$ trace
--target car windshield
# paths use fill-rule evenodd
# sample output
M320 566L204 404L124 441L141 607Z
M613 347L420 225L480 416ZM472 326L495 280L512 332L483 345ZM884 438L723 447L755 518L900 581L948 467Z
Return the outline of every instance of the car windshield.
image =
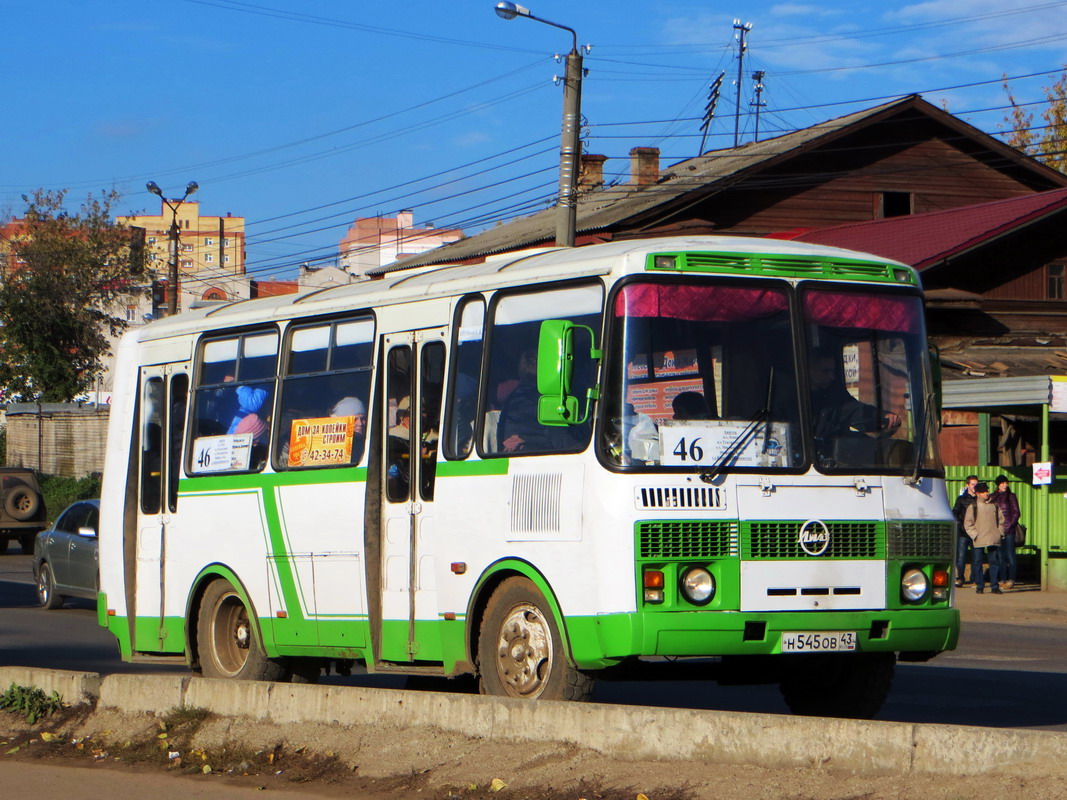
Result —
M614 304L614 334L605 399L607 416L602 443L606 458L622 467L656 466L711 469L793 469L804 463L788 287L784 282L635 282L620 289Z
M908 471L938 468L936 433L928 429L935 415L921 300L917 295L843 291L836 287L821 286L806 289L801 295L806 340L815 465L822 470Z

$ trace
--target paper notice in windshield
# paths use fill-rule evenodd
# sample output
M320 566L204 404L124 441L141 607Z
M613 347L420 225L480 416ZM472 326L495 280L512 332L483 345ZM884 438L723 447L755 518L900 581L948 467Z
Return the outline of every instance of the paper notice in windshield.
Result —
M722 466L755 467L787 466L788 461L788 423L772 423L768 434L766 423L759 423L753 431L749 422L725 420L688 420L683 423L667 421L660 425L660 448L661 464L669 466L711 466L720 462L726 452L736 447L736 451Z
M247 470L250 462L251 445L253 437L251 433L201 437L194 440L193 453L192 473L199 473Z

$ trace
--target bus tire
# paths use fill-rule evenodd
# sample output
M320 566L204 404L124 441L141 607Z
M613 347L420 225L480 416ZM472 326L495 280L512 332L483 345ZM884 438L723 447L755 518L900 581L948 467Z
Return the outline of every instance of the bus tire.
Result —
M798 715L871 719L879 712L888 695L895 672L895 653L827 654L800 657L795 663L783 665L785 674L781 683L781 693L791 712Z
M482 620L478 643L479 690L482 694L526 699L587 700L595 683L591 677L572 666L568 661L560 634L547 601L531 581L523 577L511 577L502 582L490 596Z
M58 609L64 604L65 598L56 592L54 577L50 566L46 561L39 566L36 590L39 604L42 608L50 610Z
M199 607L197 626L197 655L201 671L205 677L276 681L284 678L286 674L285 666L267 657L260 641L256 626L247 606L237 591L226 580L215 580L206 588Z

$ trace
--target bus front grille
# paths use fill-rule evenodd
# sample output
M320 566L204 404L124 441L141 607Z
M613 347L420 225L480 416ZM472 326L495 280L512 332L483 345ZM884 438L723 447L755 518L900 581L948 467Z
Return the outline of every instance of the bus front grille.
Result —
M890 558L920 558L953 559L956 542L956 532L954 522L890 521L887 527L888 550Z
M738 553L738 522L730 520L681 520L677 521L650 521L637 523L638 551L642 559L672 559L736 557Z
M800 529L804 523L800 521L745 522L743 555L744 559L872 559L884 557L885 547L880 524L873 522L825 522L829 534L829 542L824 552L816 556L804 551L799 542Z

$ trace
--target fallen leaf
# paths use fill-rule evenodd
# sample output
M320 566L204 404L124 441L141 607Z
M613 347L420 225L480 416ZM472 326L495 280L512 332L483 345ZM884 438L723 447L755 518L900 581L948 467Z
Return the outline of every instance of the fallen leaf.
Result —
M7 750L5 754L13 754L18 752L22 749L21 748L20 746L16 746L12 748L8 750Z
M490 787L490 791L497 792L507 787L507 784L499 778L494 778L491 782Z
M56 740L60 738L59 735L49 732L41 732L40 736L43 742L51 742Z
M642 793L638 793L635 800L648 800L647 796L646 795Z
M161 733L156 737L159 739L166 739L168 738L168 734L164 732L165 733Z
M201 770L203 774L209 774L213 771L210 765L205 764L202 768L202 770Z

